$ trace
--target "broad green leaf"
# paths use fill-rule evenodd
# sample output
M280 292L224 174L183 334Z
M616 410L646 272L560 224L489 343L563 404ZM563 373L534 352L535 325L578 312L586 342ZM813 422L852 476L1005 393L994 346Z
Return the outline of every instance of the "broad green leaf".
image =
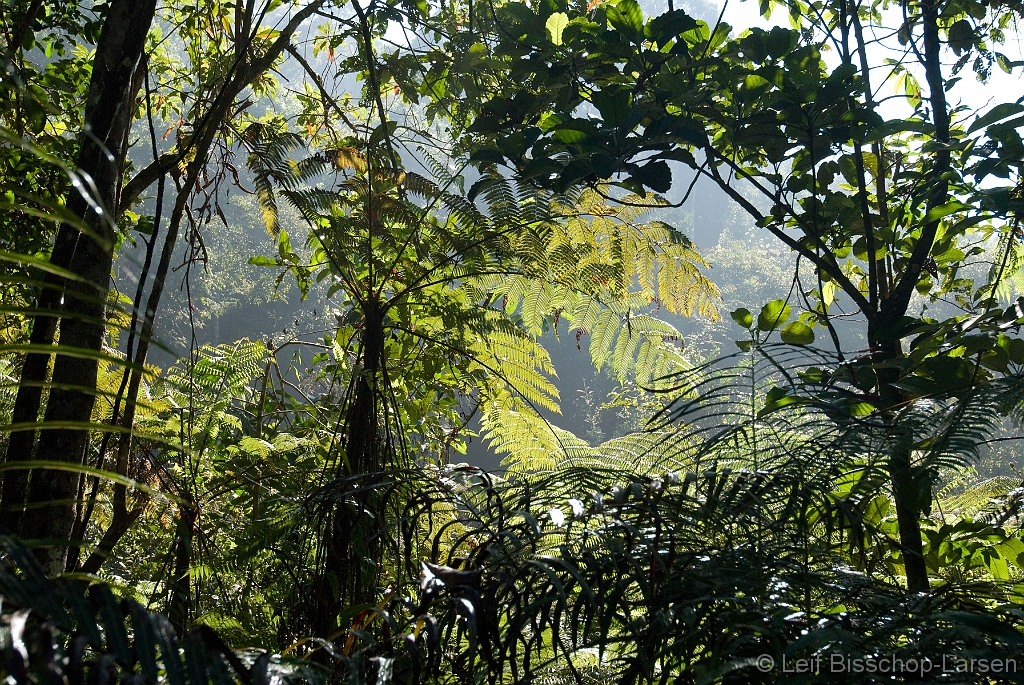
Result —
M924 219L924 223L929 223L940 219L951 214L968 209L969 207L961 202L957 201L953 201L932 209L929 211Z
M679 35L687 44L693 46L707 40L711 36L710 29L706 23L702 21L698 21L696 26L692 29L683 32Z
M671 187L672 173L666 161L658 160L647 164L632 172L631 176L646 186L652 189L656 192L663 193L668 191Z
M545 24L547 30L552 43L556 45L562 45L562 38L564 30L568 25L569 21L567 15L562 12L556 12L549 16Z
M896 79L894 88L897 95L901 94L906 95L911 105L916 107L921 101L921 88L919 83L915 77L908 72L904 71Z
M474 150L470 158L470 162L481 164L501 164L505 162L505 157L500 150L488 147Z
M661 15L651 20L645 28L645 37L660 45L665 45L672 39L684 32L691 30L697 26L697 21L682 10L675 10Z
M1022 555L1024 555L1024 542L1017 538L1011 537L1002 543L996 546L996 550L1005 558L1010 559L1017 567L1022 567Z
M814 342L815 337L813 331L810 327L799 321L793 321L785 326L780 332L780 336L785 343L796 345L808 345Z
M765 406L758 412L758 416L762 417L785 407L795 404L801 404L805 402L801 398L789 395L784 388L774 387L767 393Z
M563 128L555 131L554 134L555 139L566 144L577 144L587 141L590 137L590 135L583 131L567 128Z
M753 318L751 312L745 308L740 308L731 312L730 315L734 321L742 327L748 329L750 328L753 322Z
M1002 103L994 107L985 114L979 117L972 123L967 132L971 133L989 125L1020 113L1024 111L1024 105L1013 103Z
M617 30L634 38L641 36L643 29L643 12L636 0L621 0L615 5L607 8L607 17L612 26Z
M281 266L281 261L262 255L258 255L249 258L248 263L252 265L267 266Z
M826 281L822 283L821 294L821 301L827 310L835 300L835 296L839 287L832 281Z
M1008 580L1010 576L1007 561L993 549L993 553L985 559L986 565L995 580Z
M948 44L958 56L971 48L976 39L974 28L970 21L961 18L948 28Z
M767 36L766 45L769 55L775 58L785 55L796 43L799 33L781 27L774 27Z
M591 98L593 104L599 111L606 125L617 128L625 124L632 112L633 106L632 95L628 90L620 88L607 88L602 90L594 92Z
M758 317L758 327L761 331L768 332L772 331L787 321L791 314L791 307L783 300L773 300L765 305L761 310Z

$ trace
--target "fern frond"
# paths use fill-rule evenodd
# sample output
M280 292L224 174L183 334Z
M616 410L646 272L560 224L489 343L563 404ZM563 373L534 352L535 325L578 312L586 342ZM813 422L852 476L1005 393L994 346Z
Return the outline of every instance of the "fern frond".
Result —
M511 183L507 179L501 178L483 191L483 197L487 207L487 213L496 224L503 225L518 223L520 219L520 205Z
M496 369L500 369L500 377L490 380L488 385L498 381L518 396L534 406L554 412L558 411L558 389L546 376L555 374L547 351L531 337L512 327L507 326L490 331L487 335L476 340L470 347L477 362L488 373L495 374Z
M436 183L414 172L405 172L402 177L401 184L405 189L427 200L432 200L440 194L440 190Z
M587 444L569 432L552 425L518 399L508 394L499 394L484 404L481 419L482 434L490 449L497 454L507 456L502 463L508 467L508 475L523 475L556 470L567 454L588 449Z

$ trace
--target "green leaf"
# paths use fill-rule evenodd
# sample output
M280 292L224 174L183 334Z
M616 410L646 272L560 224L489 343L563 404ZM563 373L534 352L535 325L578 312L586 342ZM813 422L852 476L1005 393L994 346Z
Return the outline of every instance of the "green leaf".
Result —
M834 281L825 281L822 285L820 295L821 293L821 300L824 306L827 310L835 300L835 296L838 290L838 287Z
M796 345L808 345L814 342L815 337L812 329L808 326L798 321L793 321L785 326L780 332L780 336L785 343Z
M740 308L730 312L731 318L738 324L745 329L749 329L754 321L751 313L747 308Z
M797 404L803 404L805 400L787 394L787 391L783 388L775 386L767 393L765 406L758 412L757 416L762 417L785 407Z
M1019 567L1022 566L1021 557L1024 553L1024 543L1018 538L1011 537L1004 542L996 546L996 550L1005 558L1010 560Z
M940 219L957 212L969 209L969 207L963 203L958 201L953 201L932 209L928 211L923 223L929 223Z
M774 27L767 36L766 45L769 55L774 58L781 57L791 50L795 45L799 36L797 32L786 29L782 27Z
M397 128L398 122L393 120L390 120L385 123L378 125L371 134L369 141L369 146L373 146L381 142L384 138L392 135Z
M252 256L247 262L252 265L265 266L272 266L276 267L281 265L281 261L262 255Z
M994 553L986 559L986 565L995 580L1009 580L1010 576L1008 566L1006 561L999 553Z
M633 98L629 90L622 88L607 88L593 93L591 99L593 104L599 111L606 125L617 128L625 124L632 112L633 104Z
M1024 340L1017 338L1013 338L1009 340L1008 349L1008 353L1010 358L1013 363L1018 364L1024 363Z
M665 45L670 40L684 32L694 29L697 25L697 21L682 10L675 10L652 19L645 29L645 37L660 45Z
M556 12L549 16L545 24L547 30L549 34L552 43L556 45L562 45L562 39L563 33L569 22L568 17L564 12Z
M967 132L971 133L989 125L1020 113L1024 111L1024 105L1013 103L1003 103L994 107L984 115L979 117L972 123Z
M774 300L766 304L761 310L758 317L758 327L761 331L768 332L772 331L787 321L791 314L791 307L785 301L781 300Z
M470 158L470 162L477 164L503 164L505 161L505 156L501 151L494 148L487 147L474 150Z
M560 128L554 132L555 139L562 143L569 144L569 145L581 143L587 141L591 136L586 132L570 128Z
M974 28L970 21L964 19L960 19L953 24L948 30L948 44L958 56L964 52L969 51L976 39Z
M636 0L620 0L616 5L608 7L607 12L608 20L615 29L635 39L643 34L643 12Z

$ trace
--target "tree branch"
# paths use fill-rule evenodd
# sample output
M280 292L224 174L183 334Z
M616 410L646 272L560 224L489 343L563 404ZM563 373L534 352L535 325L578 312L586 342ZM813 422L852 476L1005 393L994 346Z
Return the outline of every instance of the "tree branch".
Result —
M155 160L137 172L123 187L117 212L119 216L133 205L147 188L159 179L162 174L176 166L184 156L184 151L172 151L161 155Z

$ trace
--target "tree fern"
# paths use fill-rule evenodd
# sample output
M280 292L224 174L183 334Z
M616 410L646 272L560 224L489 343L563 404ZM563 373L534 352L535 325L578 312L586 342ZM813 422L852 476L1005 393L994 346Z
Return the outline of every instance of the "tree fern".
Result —
M999 476L978 480L975 473L967 472L972 476L968 485L959 492L948 492L945 487L936 494L941 513L959 517L973 517L994 518L1007 520L1019 512L1023 493L1019 492L1022 486L1021 479L1008 476Z
M282 184L281 194L297 205L310 225L311 263L331 271L353 307L337 337L357 342L358 357L338 366L351 376L342 412L348 433L338 449L353 464L356 440L394 440L391 455L410 447L403 434L390 434L388 414L406 411L391 394L408 387L417 367L450 371L456 387L472 393L480 407L485 440L510 463L510 472L534 478L570 467L599 464L604 457L634 473L686 469L686 461L671 456L670 449L678 449L665 433L636 434L595 447L546 422L539 411L557 412L557 396L550 359L536 339L546 325L559 318L591 335L590 348L596 365L647 383L678 370L683 363L676 330L653 314L660 305L670 312L716 316L712 305L717 291L701 273L706 264L686 239L663 224L638 224L642 208L608 207L595 195L551 196L495 179L481 192L481 211L421 176L389 168L387 160L368 160L367 168L336 180L334 193L313 194L291 181ZM362 401L366 407L366 425L352 423ZM386 462L359 462L361 468L381 468ZM300 273L295 256L280 260ZM425 207L409 203L406 194L422 199ZM343 538L350 532L335 530L324 535ZM357 506L332 500L330 508ZM293 164L281 162L283 175Z
M576 455L582 455L590 450L589 445L570 432L552 425L521 399L509 393L499 393L491 396L482 404L481 427L485 440L492 451L503 456L510 476L522 476L555 471Z
M573 205L561 204L568 199L534 193L530 206L546 205L542 222L509 236L515 251L525 257L521 276L480 278L480 288L502 299L506 311L518 311L530 333L540 334L547 322L557 317L591 337L590 352L598 369L607 363L620 379L638 370L643 383L677 369L682 358L672 349L681 336L676 329L652 316L655 306L664 306L668 312L717 318L717 289L700 271L708 266L687 238L662 222L636 223L646 210L664 202L658 199L643 205L640 198L626 198L621 205L610 205L595 191L586 191L572 199ZM496 180L484 194L495 222L519 217L503 209L512 198L509 182ZM636 359L642 350L644 363L637 370Z

